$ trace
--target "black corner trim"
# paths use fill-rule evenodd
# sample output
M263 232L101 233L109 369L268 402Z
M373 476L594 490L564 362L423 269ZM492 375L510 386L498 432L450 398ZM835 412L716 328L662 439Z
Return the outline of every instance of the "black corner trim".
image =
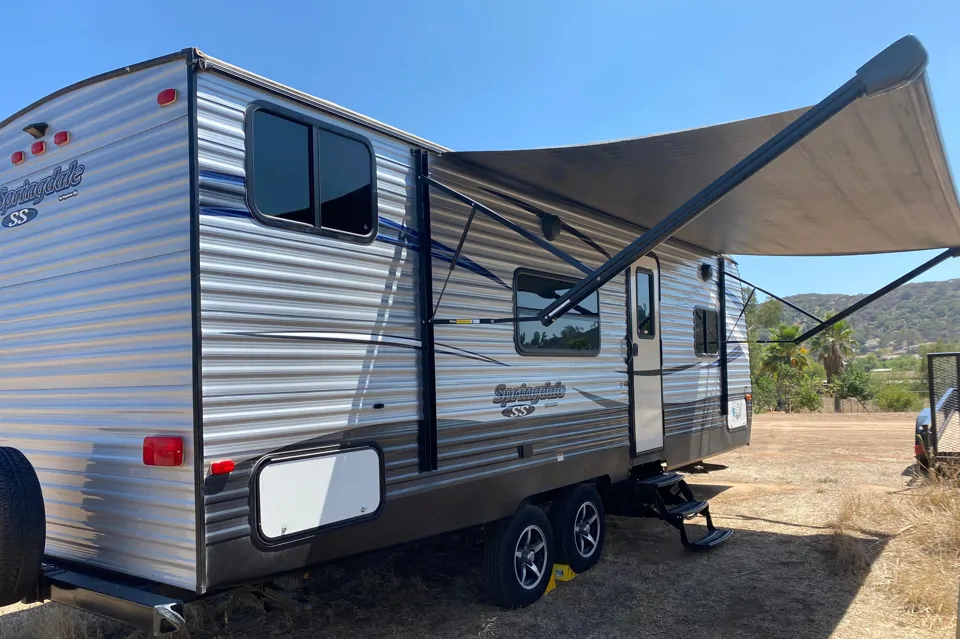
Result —
M379 210L377 175L377 157L372 144L369 139L357 133L265 100L256 100L247 106L244 117L244 131L245 151L244 164L246 191L246 203L250 212L261 224L309 234L329 237L357 244L370 244L376 240L379 226ZM282 219L264 214L257 208L255 195L256 189L256 181L252 163L254 142L253 129L253 114L260 110L309 127L313 130L320 129L364 144L370 153L372 199L373 215L370 233L362 236L326 228L312 226ZM319 181L319 172L314 160L313 177L314 185ZM319 211L319 192L314 192L314 206ZM316 148L316 134L314 133L312 148Z
M436 380L434 325L431 319L434 300L432 274L432 242L430 212L430 187L426 179L429 175L429 154L426 150L416 149L412 151L414 162L416 198L416 219L418 239L418 306L420 326L420 366L422 418L418 421L418 456L420 472L429 472L438 469L437 438Z
M726 309L726 267L725 258L721 255L718 259L718 268L717 275L719 302L718 325L718 336L720 379L721 391L720 413L725 419L728 414L729 393L728 384L727 324Z
M188 117L190 236L192 355L194 467L195 482L197 594L203 594L206 589L206 552L204 478L205 473L203 439L202 370L200 265L199 260L199 220L200 216L199 195L199 164L197 98L197 70L196 59L188 48L186 55Z
M386 503L385 460L383 451L379 444L373 441L355 442L347 442L333 445L327 444L265 455L253 466L249 487L249 504L251 539L254 547L263 552L270 552L282 550L309 542L323 532L347 527L376 519L382 513ZM261 534L260 527L258 480L263 469L272 464L297 459L327 456L364 449L375 450L379 459L380 501L376 510L366 515L332 523L278 539L268 539Z

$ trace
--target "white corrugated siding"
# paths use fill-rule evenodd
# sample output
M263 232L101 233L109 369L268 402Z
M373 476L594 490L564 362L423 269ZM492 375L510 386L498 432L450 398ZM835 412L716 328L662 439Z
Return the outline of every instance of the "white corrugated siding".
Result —
M503 364L437 353L440 467L473 468L474 473L516 457L516 444L531 442L544 453L586 451L627 444L627 378L622 349L626 329L626 282L621 274L600 290L601 352L597 357L521 357L515 350L513 324L436 326L437 347L455 347ZM726 425L720 410L720 374L716 356L696 357L693 339L693 313L696 306L718 309L717 257L670 243L655 250L660 264L664 415L666 435L690 434ZM513 282L516 269L525 268L578 278L583 275L575 268L481 214L476 215L462 254L486 272L459 267L452 274L437 315L442 318L492 318L513 316ZM489 188L527 201L545 212L558 215L562 221L586 237L586 241L565 230L552 244L593 269L636 238L638 231L611 219L555 207L477 179L441 159L433 164L432 173L440 181L485 204L535 234L543 235L537 215L487 192ZM497 383L538 385L561 382L567 386L567 395L554 407L536 406L535 417L550 417L546 422L530 419L506 421L491 400ZM456 248L470 208L435 189L430 196L433 239ZM438 281L446 276L446 263L434 257L434 275ZM700 279L700 264L713 264L713 274L707 282ZM728 297L739 296L739 284L728 279ZM730 380L743 381L739 360ZM728 304L728 316L735 311L733 304ZM607 255L589 244L600 245Z
M7 125L0 134L0 156L7 159L14 150L28 150L32 139L20 129L30 121L49 122L48 152L17 167L0 162L0 185L16 188L28 177L33 182L75 159L86 166L76 196L60 201L55 193L34 206L39 215L23 227L0 228L0 332L0 445L21 448L38 471L47 509L47 554L191 589L196 586L195 487L193 445L188 132L186 99L162 109L156 103L157 92L171 87L186 95L186 66L179 61L83 87L49 101ZM152 435L179 435L186 441L185 464L177 468L146 468L142 462L142 438ZM52 145L53 133L69 129L72 140L63 148Z
M363 438L365 428L377 425L376 438L385 451L388 486L416 474L416 424L419 417L418 330L415 291L417 256L399 227L415 228L411 148L406 145L339 123L370 138L376 153L380 225L378 241L364 245L266 226L249 216L244 195L244 112L251 101L267 100L321 119L331 119L211 72L198 77L198 99L201 216L200 231L204 455L208 463L226 456L239 465L223 490L206 490L207 543L248 534L247 495L250 465L264 454L292 444L350 436Z

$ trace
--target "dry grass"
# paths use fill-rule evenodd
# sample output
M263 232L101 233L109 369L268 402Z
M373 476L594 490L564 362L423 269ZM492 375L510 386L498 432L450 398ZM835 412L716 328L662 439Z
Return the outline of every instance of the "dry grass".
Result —
M956 482L932 476L929 481L918 481L919 487L894 493L859 493L847 496L839 507L834 525L835 551L839 568L859 578L872 569L876 578L905 612L918 616L931 628L950 628L955 621L958 593L958 574L960 570L960 491ZM886 548L879 556L875 551L878 541L887 540Z
M747 638L870 639L947 638L957 597L958 489L947 485L926 487L910 475L913 425L909 416L776 415L759 418L754 426L753 445L713 460L689 479L696 495L709 499L717 524L737 531L732 540L712 553L692 554L683 551L673 530L658 521L611 518L604 559L595 569L558 588L533 607L508 612L492 606L482 591L478 558L474 552L422 545L382 556L377 562L347 563L287 584L312 604L310 613L296 616L244 604L230 612L228 596L187 607L193 630L175 639L443 638L524 639L532 637L707 639ZM1 639L143 639L128 628L53 604L26 609L0 609Z

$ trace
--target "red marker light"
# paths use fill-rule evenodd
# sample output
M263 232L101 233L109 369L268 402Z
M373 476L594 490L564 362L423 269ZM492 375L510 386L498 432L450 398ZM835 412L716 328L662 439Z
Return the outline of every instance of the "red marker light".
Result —
M748 401L752 401L752 394L746 394L745 397L746 400Z
M31 146L31 153L38 156L43 154L46 150L46 145L44 141L35 141Z
M184 457L184 446L182 437L146 437L143 441L143 463L148 466L182 466Z
M67 144L70 140L70 135L68 131L62 131L56 133L54 137L54 143L59 146Z
M14 165L22 164L26 160L24 151L15 151L11 156L11 160Z
M211 475L223 475L232 472L235 468L235 463L231 460L223 460L211 463Z
M166 106L175 102L177 98L177 89L166 89L157 94L157 103L162 107Z

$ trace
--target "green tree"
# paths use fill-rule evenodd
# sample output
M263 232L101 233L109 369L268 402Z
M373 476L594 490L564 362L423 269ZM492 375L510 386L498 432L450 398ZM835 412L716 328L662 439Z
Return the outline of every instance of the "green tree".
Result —
M769 334L770 330L776 328L781 322L784 307L782 303L772 298L758 305L754 296L748 295L744 315L747 328L747 339L750 345L748 349L751 374L755 382L759 375L759 370L762 360L763 349L758 346L758 340Z
M777 343L770 344L764 354L760 370L766 373L774 373L778 366L784 365L799 370L804 370L810 366L812 361L806 348L794 342L800 335L800 326L781 324L771 332L771 340Z
M869 371L879 367L879 359L875 353L870 353L865 356L859 360L865 370Z
M851 398L857 399L862 404L876 396L877 386L867 369L856 363L851 363L844 368L834 381L831 388L834 397L841 400Z
M770 411L777 408L777 395L775 383L773 377L769 375L764 374L753 376L752 383L753 409L755 413L761 413Z
M918 395L910 390L902 384L896 383L891 383L884 386L877 392L876 399L877 406L881 410L891 412L902 412L920 410L923 404Z
M771 339L778 343L770 344L764 352L758 375L769 375L773 380L775 391L777 408L784 411L789 410L798 385L803 380L801 375L811 367L812 361L806 349L794 341L801 334L798 326L781 324L771 332Z
M845 320L842 320L823 331L814 338L812 344L812 349L818 360L822 362L825 368L827 384L832 387L834 381L843 370L846 363L852 356L856 347L856 343L853 338L853 330ZM834 412L841 412L842 403L840 398L834 395ZM829 319L833 314L828 314L825 319Z

